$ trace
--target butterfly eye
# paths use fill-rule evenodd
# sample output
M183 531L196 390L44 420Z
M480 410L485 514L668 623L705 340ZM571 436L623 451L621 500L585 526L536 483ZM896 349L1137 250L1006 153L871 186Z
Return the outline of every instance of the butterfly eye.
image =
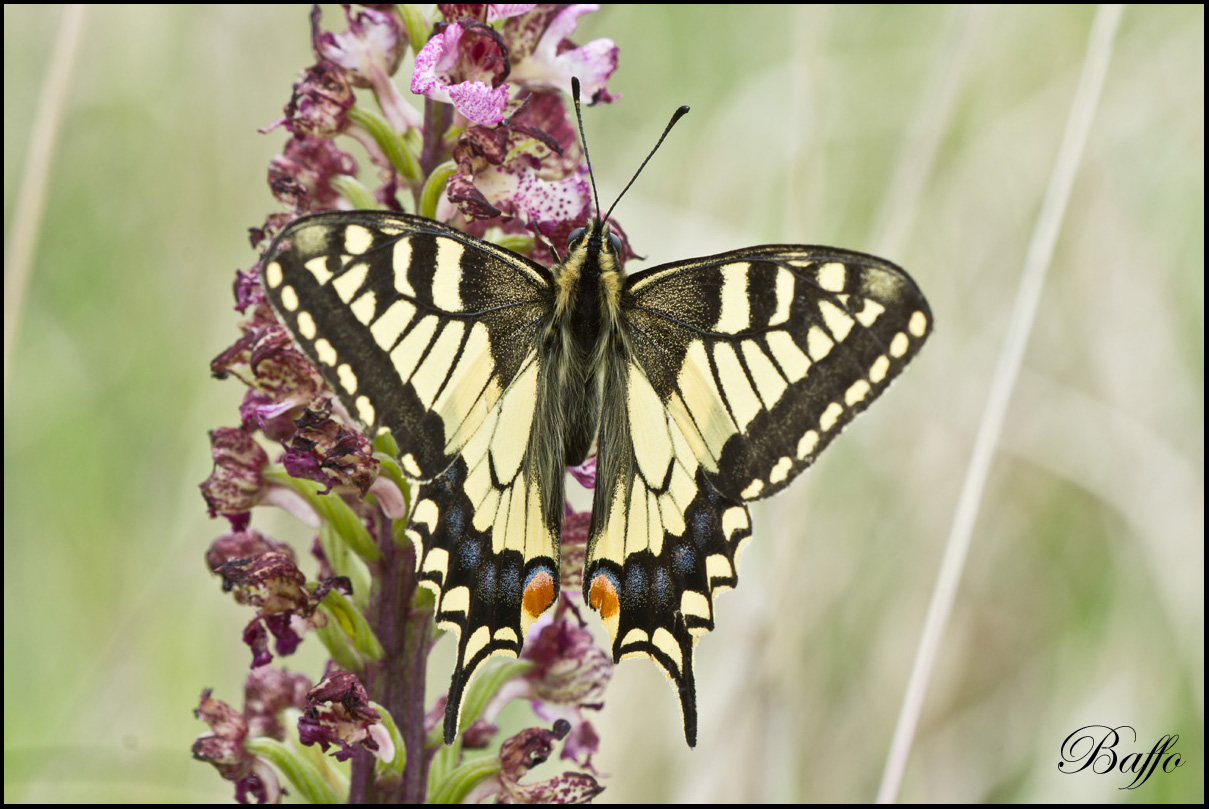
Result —
M572 231L568 238L567 247L569 249L582 238L585 232L585 228L581 227Z
M608 233L608 239L612 252L616 255L620 255L622 251L622 247L621 242L618 236L612 233Z

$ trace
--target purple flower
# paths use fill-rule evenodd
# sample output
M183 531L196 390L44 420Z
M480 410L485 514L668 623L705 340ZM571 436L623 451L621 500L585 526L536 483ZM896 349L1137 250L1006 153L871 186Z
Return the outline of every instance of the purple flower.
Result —
M584 98L591 104L613 101L620 97L608 93L605 84L617 68L619 48L609 39L598 39L578 48L567 38L574 32L579 16L600 9L598 4L581 4L563 5L541 4L526 14L506 20L503 30L504 39L509 43L509 57L512 68L509 81L536 90L569 90L572 77L579 77Z
M568 507L563 524L560 545L560 582L562 591L571 596L581 593L591 517L591 512L573 512Z
M447 194L468 220L513 219L521 226L551 238L564 228L568 234L587 217L591 191L585 167L562 101L558 94L530 95L525 106L506 125L498 127L471 127L463 132L453 154L459 169L448 181Z
M275 651L279 656L293 654L301 640L297 630L304 630L325 618L315 615L319 604L334 586L344 592L352 591L348 581L338 577L321 580L313 591L307 587L305 576L297 566L292 550L285 552L275 549L221 561L226 550L213 547L207 557L214 573L223 579L223 590L232 592L236 603L253 607L257 614L244 629L243 640L253 652L252 668L266 665L273 658L267 647L270 634L275 640Z
M444 697L428 713L416 689L385 687L421 675L432 642L432 596L416 594L414 574L416 549L403 537L412 491L397 467L373 450L390 454L394 436L368 440L277 318L261 289L259 265L235 273L235 307L243 316L238 339L210 363L215 377L235 376L247 385L239 411L240 426L213 432L214 472L201 487L211 514L225 514L231 530L214 540L205 556L209 568L237 601L255 611L242 636L253 653L242 715L204 694L197 715L212 725L193 750L237 784L237 799L278 800L282 792L269 765L244 750L248 739L284 739L294 731L282 725L283 710L303 710L296 733L304 741L349 760L359 749L370 752L386 764L353 764L348 798L421 801L427 794L429 752L424 742L444 714ZM604 38L578 48L569 38L592 5L444 4L434 25L414 6L344 7L347 30L331 33L322 29L318 6L311 14L311 42L317 62L299 76L281 123L291 133L269 168L269 187L282 208L249 230L253 248L262 249L299 215L372 206L416 211L482 237L489 228L548 264L590 213L590 188L576 129L562 96L576 74L590 103L614 98L605 87L617 64L617 47ZM596 648L573 606L581 588L591 515L567 512L560 578L566 597L530 631L521 662L500 670L495 696L463 733L461 751L496 743L498 709L511 699L527 699L543 723L503 742L496 776L466 796L470 783L446 787L469 799L493 795L505 802L587 802L603 789L591 775L591 759L600 744L583 711L598 707L613 667L608 651ZM278 505L319 531L311 553L317 558L318 582L304 574L291 547L250 528L252 506ZM307 632L336 615L321 637L336 658L364 673L365 680L327 665L330 675L312 689L310 680L266 665L274 655L292 654ZM590 773L570 772L534 784L520 782L557 747ZM416 51L410 89L423 99L401 93L393 78L408 49ZM358 582L358 598L320 609L320 601L335 587L351 595L350 578ZM283 753L291 746L247 744L292 773ZM291 788L316 801L337 798L303 779ZM358 141L370 158L363 173L341 139ZM275 467L255 433L282 447ZM592 485L591 461L573 471L583 484ZM411 748L395 760L395 739ZM631 256L622 229L610 223Z
M384 761L390 761L394 755L394 747L389 734L381 723L381 714L369 705L368 695L356 675L345 672L333 672L307 694L307 708L298 725L301 742L305 745L318 745L325 753L331 745L338 748L332 755L342 762L352 757L358 748L365 749Z
M286 445L282 462L291 477L314 480L326 486L325 494L336 484L354 485L363 497L377 478L380 464L373 456L370 442L362 433L350 430L332 418L329 399L321 410L306 408L295 422L296 430Z
M216 378L223 379L232 374L240 379L259 395L246 397L240 412L244 430L265 429L265 433L278 440L293 434L293 429L278 422L269 429L268 425L296 408L309 406L320 407L319 401L327 389L322 377L305 356L300 353L263 298L252 310L252 316L240 326L244 333L235 343L217 356L211 363L211 371Z
M245 682L244 715L248 723L249 737L270 737L284 742L287 732L280 722L280 715L286 710L292 708L301 711L307 707L306 696L312 685L311 680L303 675L268 666L251 669Z
M469 19L449 24L437 34L417 53L411 87L412 92L440 102L452 104L460 114L473 123L494 126L502 121L509 94L504 81L509 71L506 46L498 33L489 26Z
M357 87L372 88L388 120L401 133L422 123L419 113L402 97L392 79L408 47L406 30L397 15L384 8L363 8L354 14L346 3L343 7L348 25L347 30L339 34L321 31L319 24L321 16L320 6L314 5L311 16L313 49L318 59L328 61L342 69L349 82Z
M282 793L275 771L261 760L253 756L244 749L243 744L248 735L247 719L227 704L211 697L211 690L203 690L198 706L194 712L196 717L209 725L212 731L198 737L192 745L193 758L213 764L223 778L236 784L236 801L247 804L249 797L259 803L279 803Z
M228 532L212 542L206 554L206 562L211 572L216 573L226 563L234 560L245 559L269 552L282 554L293 560L294 554L292 547L286 543L276 541L251 528Z
M283 124L294 134L302 136L310 135L329 138L347 129L349 125L347 114L355 102L355 97L343 71L335 63L322 61L304 71L298 82L294 83L291 98L285 108L286 117L278 123ZM264 131L275 128L276 123Z
M297 214L349 207L347 202L330 184L337 175L356 176L358 166L352 156L338 148L330 138L297 135L288 142L282 155L271 159L269 170L269 185L275 197L285 205L292 207Z
M465 799L465 803L477 803L492 795L498 795L501 802L533 804L545 803L566 804L588 803L605 789L590 774L575 772L565 772L561 775L537 783L521 784L519 780L535 767L545 762L553 751L554 743L570 734L571 727L565 720L557 720L550 731L540 728L529 728L506 740L501 747L499 757L501 769L497 777L480 784Z
M200 485L201 490L212 517L222 514L229 516L244 514L264 498L266 487L263 477L263 469L268 463L268 456L251 435L238 428L217 428L210 433L212 455L214 466L210 477Z

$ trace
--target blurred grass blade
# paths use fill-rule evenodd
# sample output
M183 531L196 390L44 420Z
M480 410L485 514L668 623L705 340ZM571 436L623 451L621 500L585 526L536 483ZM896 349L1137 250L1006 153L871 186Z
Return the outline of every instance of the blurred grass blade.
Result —
M978 431L919 645L876 799L883 804L896 799L939 647L950 615L995 448L998 443L1011 394L1017 379L1048 267L1093 118L1097 108L1122 11L1121 4L1099 5L1093 22L1081 74L1072 102L1064 135L1033 232L1013 309Z
M70 80L79 48L86 7L82 4L66 4L63 15L40 94L38 105L26 147L25 165L14 211L12 228L7 238L9 249L6 257L4 302L4 395L7 402L11 355L19 327L21 310L44 209L52 156L56 147L63 113L69 94Z

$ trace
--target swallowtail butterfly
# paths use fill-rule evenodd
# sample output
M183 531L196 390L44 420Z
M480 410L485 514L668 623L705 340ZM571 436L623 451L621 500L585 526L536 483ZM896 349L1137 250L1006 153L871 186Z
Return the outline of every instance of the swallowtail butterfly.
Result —
M372 434L388 430L399 444L401 468L421 483L406 532L417 548L418 577L437 594L436 621L459 636L444 728L446 743L453 741L468 679L490 655L519 655L528 628L557 599L565 469L597 451L597 472L582 595L610 631L614 660L644 654L661 666L678 690L687 742L695 745L697 721L692 657L696 639L714 627L714 596L737 583L736 558L752 534L747 502L771 496L809 466L851 420L883 392L918 352L933 327L929 305L908 273L884 259L837 248L793 245L758 246L624 274L619 244L597 207L596 217L571 235L564 262L550 267L430 219L387 211L326 212L300 218L279 234L262 261L262 284L275 311L353 416Z

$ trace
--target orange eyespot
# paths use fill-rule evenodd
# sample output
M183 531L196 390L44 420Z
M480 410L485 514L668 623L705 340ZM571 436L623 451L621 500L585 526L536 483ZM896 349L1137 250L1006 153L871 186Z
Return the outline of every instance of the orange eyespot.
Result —
M607 619L617 614L619 610L619 601L617 593L611 580L603 574L599 574L593 579L589 592L589 603L592 608L599 612L602 618Z
M554 600L554 586L552 576L546 570L539 570L531 577L524 590L522 602L523 608L534 620L548 609Z

